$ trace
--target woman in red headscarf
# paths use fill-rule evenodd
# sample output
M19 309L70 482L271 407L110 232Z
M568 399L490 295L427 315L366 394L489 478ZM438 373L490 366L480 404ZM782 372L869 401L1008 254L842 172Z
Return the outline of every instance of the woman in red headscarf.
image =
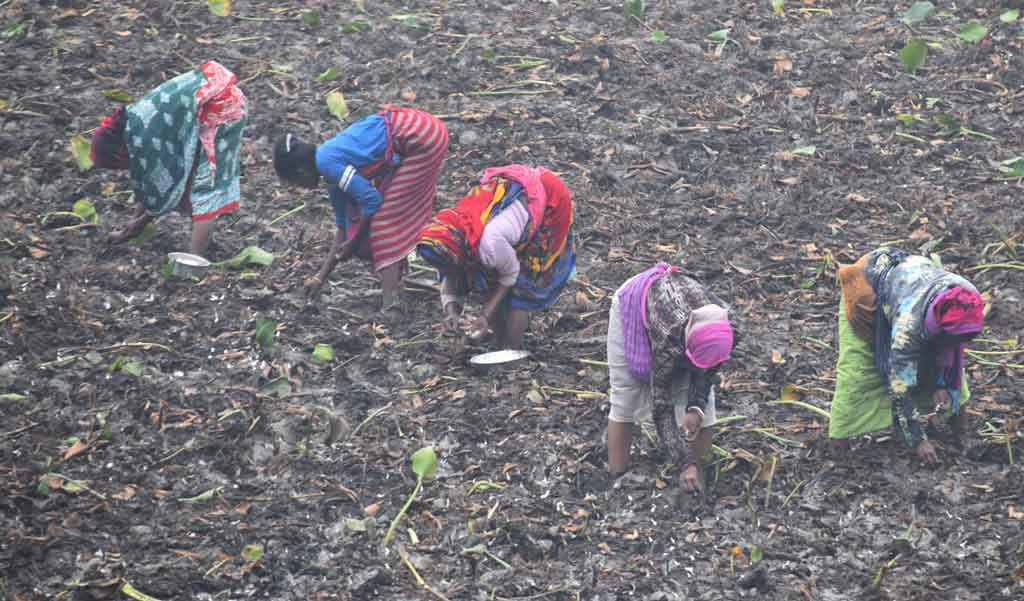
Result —
M943 418L949 420L957 444L967 418L963 408L970 396L964 372L965 345L982 330L984 300L968 280L936 266L930 259L883 247L862 257L857 263L840 268L839 275L843 296L839 319L839 356L829 431L837 450L845 450L851 437L894 426L925 463L936 464L939 458L928 432Z
M217 62L211 61L163 83L138 101L124 108L119 108L101 122L92 138L91 157L95 167L129 171L132 179L137 207L135 217L125 229L111 236L111 243L121 243L139 235L153 219L176 209L192 218L193 225L190 252L202 256L209 242L214 218L232 211L239 206L240 146L247 113L245 97L236 85L237 77Z

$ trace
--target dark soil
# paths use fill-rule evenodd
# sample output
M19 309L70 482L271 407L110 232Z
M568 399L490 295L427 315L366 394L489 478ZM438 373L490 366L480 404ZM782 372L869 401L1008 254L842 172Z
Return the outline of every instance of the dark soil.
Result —
M0 1L0 148L0 594L10 599L115 599L124 581L158 599L711 599L1021 599L1024 594L1024 520L1020 319L1023 310L1021 180L1001 178L1000 163L1024 155L1024 53L1021 23L1002 24L1000 1L959 3L910 28L899 20L909 3L792 0L775 16L768 1L649 0L644 22L626 18L618 1L436 2L365 0L366 14L349 2L235 2L230 18L211 16L205 2ZM319 304L305 304L300 283L318 268L331 236L330 208L321 196L280 186L271 167L271 144L286 129L319 141L342 128L322 99L334 87L344 92L355 119L387 103L412 104L442 116L453 134L437 206L451 206L485 167L516 161L544 165L560 173L575 196L580 275L555 308L534 318L527 341L534 358L513 369L478 374L466 359L485 348L441 333L436 294L410 286L403 315L377 316L378 285L364 264L342 265ZM970 362L976 393L965 450L941 446L942 467L927 470L897 441L858 441L848 459L826 456L821 416L769 403L790 383L805 402L827 408L834 379L836 308L835 266L884 243L938 256L949 268L969 275L991 302L984 339L975 345L989 363ZM113 171L79 173L68 150L71 136L90 131L115 104L101 93L118 87L136 95L212 57L237 72L252 106L245 143L242 210L220 221L212 259L227 259L251 244L275 253L273 266L213 273L200 282L164 281L165 254L187 246L188 222L173 215L144 246L108 248L103 237L131 213L130 183ZM659 258L686 266L732 303L743 335L720 390L720 416L745 416L719 427L720 454L705 496L680 495L676 474L649 445L638 445L632 472L611 487L603 475L607 376L601 364L609 292ZM427 443L439 450L440 466L387 549L382 535L415 484L408 456ZM898 54L910 34L936 44L916 77L904 73ZM101 226L64 229L77 220L47 216L85 197L98 208ZM279 320L276 345L266 352L252 342L257 316ZM976 45L956 39L970 19L989 27ZM332 344L337 354L327 365L310 360L315 343ZM940 115L952 115L972 132L944 130ZM320 24L303 23L302 9L320 9ZM333 66L341 76L327 83L314 78ZM721 48L707 34L732 28ZM262 545L263 557L241 555L248 545ZM991 433L1010 432L1012 449Z

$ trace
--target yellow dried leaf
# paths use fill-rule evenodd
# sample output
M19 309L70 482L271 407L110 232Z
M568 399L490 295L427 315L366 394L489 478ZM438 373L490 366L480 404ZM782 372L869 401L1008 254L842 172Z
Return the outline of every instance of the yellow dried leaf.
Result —
M88 445L79 439L65 452L63 456L63 460L66 461L75 456L81 453L87 449Z
M773 68L773 72L776 74L780 74L792 71L793 67L792 61L788 58L784 56L780 56L775 59L775 62Z
M773 350L771 353L771 359L772 363L780 365L785 364L786 360L779 351Z
M794 87L791 91L791 95L795 97L805 97L811 94L811 89L804 87Z

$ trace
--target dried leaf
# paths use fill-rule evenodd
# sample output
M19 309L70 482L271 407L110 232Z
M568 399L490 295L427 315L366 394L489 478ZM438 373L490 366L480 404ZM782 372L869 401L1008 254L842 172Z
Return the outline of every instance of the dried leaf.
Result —
M803 87L794 87L791 91L791 95L795 97L805 97L810 95L811 91L809 88Z
M788 58L784 56L780 56L775 59L775 62L773 68L773 74L781 74L792 71L793 67L792 61Z
M771 353L771 359L772 363L780 365L786 363L785 359L779 351L773 350Z
M66 461L75 456L82 453L88 448L87 444L78 439L74 443L63 455L63 460Z
M1024 511L1019 511L1012 505L1008 505L1008 518L1016 520L1024 520Z

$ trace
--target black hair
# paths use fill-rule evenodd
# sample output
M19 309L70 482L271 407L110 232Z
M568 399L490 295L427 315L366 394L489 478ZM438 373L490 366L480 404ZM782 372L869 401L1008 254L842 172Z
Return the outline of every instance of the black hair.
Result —
M301 172L308 172L312 169L315 170L315 162L316 146L305 142L290 133L279 138L274 146L274 168L279 178L288 181L295 181Z

